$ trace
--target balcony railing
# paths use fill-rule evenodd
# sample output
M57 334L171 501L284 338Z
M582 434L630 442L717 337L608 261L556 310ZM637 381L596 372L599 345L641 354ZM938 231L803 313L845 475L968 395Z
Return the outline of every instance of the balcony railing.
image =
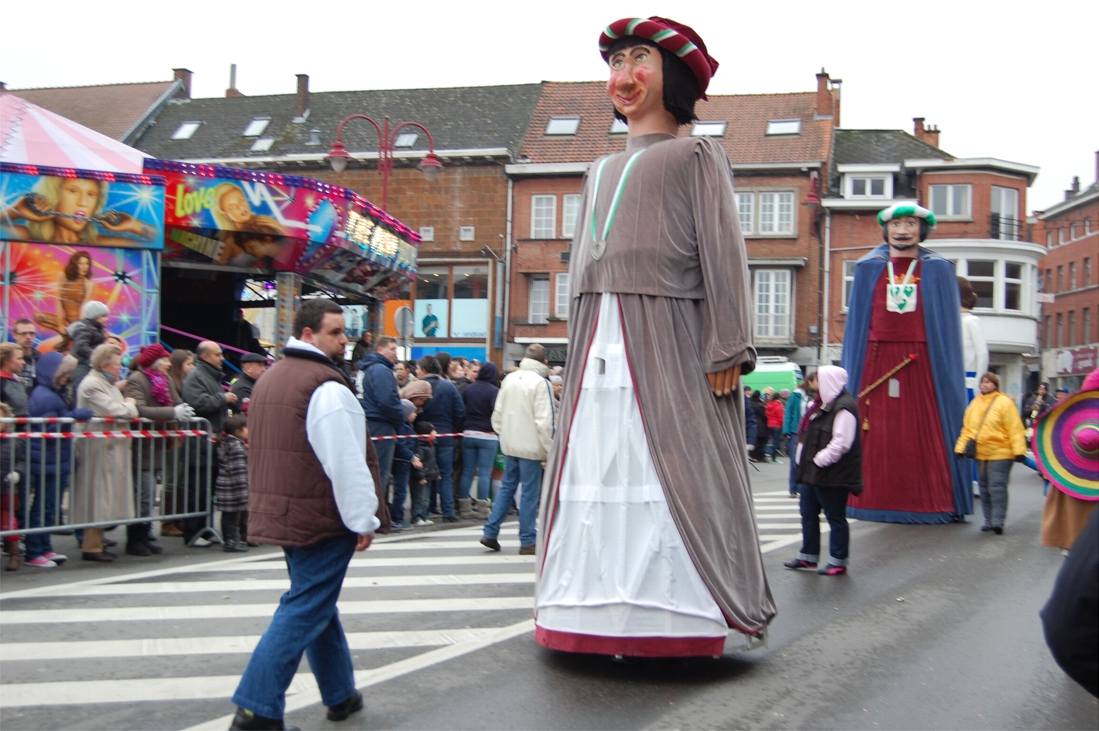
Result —
M990 234L989 238L994 239L1012 241L1019 241L1024 240L1025 236L1024 221L1016 218L994 213L990 215Z

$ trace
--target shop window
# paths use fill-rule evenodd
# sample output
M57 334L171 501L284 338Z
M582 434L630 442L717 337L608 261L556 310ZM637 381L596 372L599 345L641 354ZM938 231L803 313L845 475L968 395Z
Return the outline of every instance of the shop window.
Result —
M548 321L550 302L550 289L548 275L531 275L530 280L528 310L528 323L533 324L544 324Z
M1005 262L1004 290L1005 294L1005 299L1004 308L1010 310L1022 310L1022 264L1009 262Z
M531 238L536 239L550 239L555 238L556 195L532 195Z
M743 234L748 234L754 232L753 223L753 219L755 200L755 194L750 192L745 193L736 193L736 198L739 218Z
M574 237L581 200L581 194L565 194L563 198L562 228L561 233L563 237Z
M568 319L569 303L569 272L556 273L555 284L555 290L554 313L558 319Z
M415 321L414 338L447 338L449 331L449 289L450 271L448 267L420 267L417 273L414 317Z
M754 293L755 337L779 340L788 340L790 336L790 269L756 269L754 273L755 284Z
M844 311L848 310L851 291L854 282L857 260L847 260L843 262L843 281L842 286L843 308Z
M452 270L453 286L453 294L451 306L450 338L483 338L487 337L488 315L488 304L489 268L485 266L454 266Z
M977 296L978 300L976 307L981 308L995 308L994 292L995 282L995 261L974 261L970 260L967 267L967 276Z
M932 212L939 218L971 218L970 207L971 185L967 184L958 185L930 185L929 189Z

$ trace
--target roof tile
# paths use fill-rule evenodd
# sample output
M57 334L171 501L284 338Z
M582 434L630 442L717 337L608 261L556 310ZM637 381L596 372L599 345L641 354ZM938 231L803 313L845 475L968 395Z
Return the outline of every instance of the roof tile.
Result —
M65 87L30 89L6 89L3 93L12 93L30 102L117 140L122 140L145 116L161 97L171 89L175 81L150 82L76 87Z

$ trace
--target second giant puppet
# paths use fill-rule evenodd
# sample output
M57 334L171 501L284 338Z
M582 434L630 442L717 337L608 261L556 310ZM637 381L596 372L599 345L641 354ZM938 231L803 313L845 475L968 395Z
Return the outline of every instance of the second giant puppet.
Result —
M912 203L897 203L878 215L886 242L859 260L856 268L844 336L841 366L850 374L850 390L858 396L862 431L864 492L849 500L848 517L863 520L903 523L949 523L973 512L971 470L953 453L953 444L961 429L966 401L958 283L950 260L918 245L936 224L933 212Z
M548 461L541 505L535 639L545 647L572 652L642 656L720 655L730 628L758 636L776 612L759 550L748 476L739 375L754 368L747 259L735 205L730 162L718 142L706 137L676 137L679 127L695 119L694 108L717 66L694 30L663 18L626 18L611 24L600 38L600 51L610 67L608 92L617 116L629 125L626 151L597 159L586 177L570 265L569 335L572 346L553 449Z

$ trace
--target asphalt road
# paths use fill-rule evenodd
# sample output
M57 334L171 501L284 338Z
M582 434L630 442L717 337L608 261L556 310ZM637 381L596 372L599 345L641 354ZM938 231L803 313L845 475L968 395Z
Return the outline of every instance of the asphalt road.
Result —
M636 728L1099 729L1099 704L1059 670L1045 647L1038 615L1063 560L1059 551L1038 546L1042 486L1033 471L1014 469L1006 533L1000 536L978 532L979 522L942 527L853 523L850 574L837 578L786 570L780 565L797 551L792 501L783 497L787 465L761 465L752 483L766 534L761 536L765 561L779 611L764 649L713 659L626 662L546 651L535 644L530 628L531 564L515 554L514 525L505 534L505 552L488 555L476 546L477 528L469 525L381 543L351 569L340 607L368 707L341 724L327 722L304 665L288 701L287 721L307 729L345 728L598 729ZM243 559L207 549L182 551L176 542L163 558L122 560L109 568L77 562L51 572L26 570L3 576L0 591L0 723L4 729L138 729L227 728L232 688L248 657L249 644L265 627L285 576L273 548L256 549Z

